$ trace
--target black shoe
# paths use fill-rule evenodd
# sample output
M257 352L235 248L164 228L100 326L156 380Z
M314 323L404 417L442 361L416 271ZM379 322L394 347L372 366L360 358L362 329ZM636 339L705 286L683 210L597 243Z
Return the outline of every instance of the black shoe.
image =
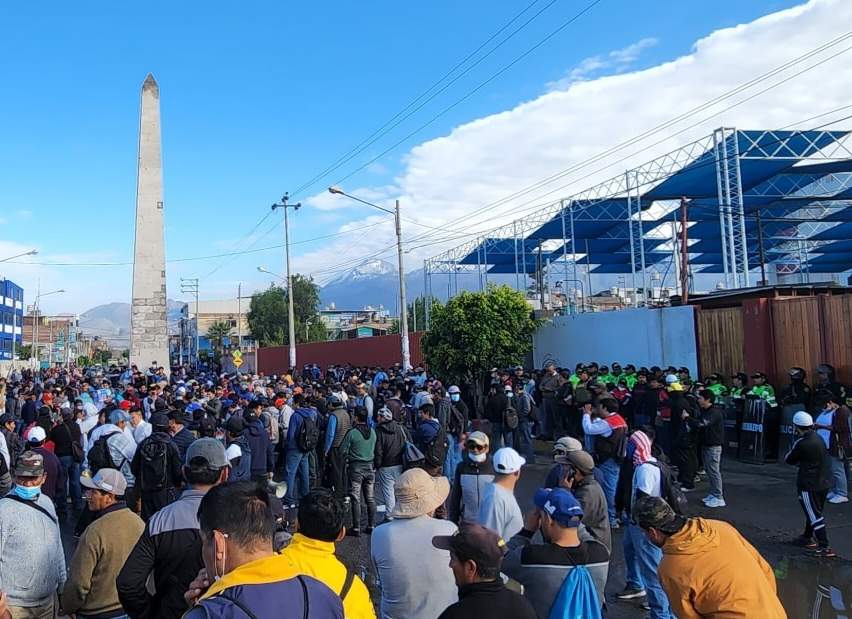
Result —
M621 593L616 594L617 599L622 600L629 600L644 597L646 596L646 591L643 589L639 589L630 587L626 587Z
M355 528L347 530L347 536L357 537L361 537L361 532L359 528Z
M367 526L365 529L365 533L366 535L370 535L373 533L374 529L374 527L372 526Z
M809 538L805 536L798 536L791 541L792 544L796 546L808 549L816 549L818 546L816 542L813 538Z

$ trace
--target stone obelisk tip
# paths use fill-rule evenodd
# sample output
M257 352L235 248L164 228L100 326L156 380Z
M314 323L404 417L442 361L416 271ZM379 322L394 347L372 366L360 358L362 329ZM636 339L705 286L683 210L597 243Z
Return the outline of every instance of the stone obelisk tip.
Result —
M159 88L157 83L152 74L149 73L143 83L143 91L152 90L157 93L159 92Z

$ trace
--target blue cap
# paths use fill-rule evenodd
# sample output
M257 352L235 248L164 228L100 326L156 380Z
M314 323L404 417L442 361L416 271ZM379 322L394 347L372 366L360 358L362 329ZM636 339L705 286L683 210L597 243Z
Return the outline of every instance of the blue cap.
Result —
M202 408L200 404L196 402L190 402L186 407L185 412L190 413L196 410L200 410Z
M130 422L130 415L119 409L111 411L110 418L110 423L115 424L122 421L126 422Z
M583 511L575 497L570 491L560 488L553 489L547 488L542 488L537 490L534 499L534 504L543 512L547 514L554 520L566 527L578 527L583 516Z

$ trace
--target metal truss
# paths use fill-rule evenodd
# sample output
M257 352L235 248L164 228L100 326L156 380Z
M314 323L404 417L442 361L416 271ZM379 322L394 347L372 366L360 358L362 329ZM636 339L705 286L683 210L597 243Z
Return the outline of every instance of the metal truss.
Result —
M444 274L452 277L461 273L477 273L480 287L487 286L489 265L494 264L495 254L506 256L505 241L509 239L515 265L516 287L520 288L527 275L526 263L531 252L544 258L541 243L549 239L561 239L562 256L547 252L553 267L560 266L567 281L569 263L577 280L577 260L586 253L582 240L575 237L574 226L581 222L612 222L595 238L624 240L630 259L634 289L647 286L647 273L645 238L654 238L655 230L668 220L647 213L652 201L644 195L686 167L712 166L715 170L717 195L712 208L718 210L721 239L722 265L728 287L749 286L749 254L755 255L755 242L746 227L746 203L749 198L777 198L757 208L758 215L767 221L790 221L798 238L809 237L833 223L822 221L838 204L830 198L852 188L852 172L820 173L810 166L801 173L789 168L748 189L744 199L741 162L747 160L781 160L819 162L852 158L848 131L744 131L722 126L711 134L577 193L554 202L513 222L471 237L468 241L424 261L427 295L431 294L430 276ZM784 199L812 200L792 214ZM451 294L455 289L451 282L447 287Z

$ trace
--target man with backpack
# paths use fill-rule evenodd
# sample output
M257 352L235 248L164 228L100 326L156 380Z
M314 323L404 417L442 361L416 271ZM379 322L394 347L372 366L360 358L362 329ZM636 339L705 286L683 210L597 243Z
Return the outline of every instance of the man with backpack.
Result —
M604 545L595 539L580 540L579 529L583 515L581 507L570 491L562 488L541 488L534 495L535 508L526 516L523 529L508 542L509 553L505 557L502 568L503 573L524 585L524 594L534 608L538 617L551 617L555 606L561 607L570 601L577 603L584 601L589 612L558 615L591 619L600 616L609 564L609 554ZM533 537L540 530L544 543L533 543ZM577 598L573 600L562 599L567 596Z
M362 497L366 503L368 524L366 530L366 534L371 534L375 525L376 504L374 491L375 475L373 464L375 453L376 433L368 424L368 410L362 406L356 406L354 424L345 437L340 449L346 456L352 515L352 527L349 532L356 537L360 536L361 513Z
M188 417L182 409L176 409L168 412L169 426L169 431L172 437L173 442L177 447L181 458L181 462L185 461L186 452L188 448L196 438L186 427L191 421L191 417Z
M414 444L425 456L424 468L433 476L441 474L448 446L446 431L434 416L434 405L430 403L425 403L420 406L418 413L419 422L414 434Z
M406 429L394 420L392 411L386 407L382 407L377 414L376 441L374 456L374 467L376 471L376 480L380 497L385 508L385 520L391 519L390 515L395 505L394 486L396 481L403 472L405 447L408 437Z
M95 429L92 434L87 460L89 470L93 476L102 468L112 468L121 472L127 483L127 495L123 498L131 509L135 509L135 480L131 468L131 463L135 455L137 446L132 436L124 431L129 422L129 415L119 409L115 409L110 413L109 422Z
M308 494L310 490L310 455L319 444L319 416L317 410L307 405L303 394L299 394L294 397L295 409L289 419L287 436L285 448L285 468L287 483L287 493L285 497L285 503L289 506L296 506L301 498Z
M259 417L262 406L261 402L255 400L249 404L243 415L245 423L244 435L251 449L252 454L251 471L252 479L257 482L265 482L271 478L274 466L274 455L267 431Z
M448 448L443 469L444 474L450 479L454 479L456 468L462 460L462 440L467 431L468 421L468 408L462 400L459 387L454 385L447 390L447 396L439 402L446 411L446 417L445 421L448 438Z
M327 399L329 412L325 432L325 439L323 452L326 466L327 485L333 488L335 496L343 500L348 495L348 480L346 472L346 458L340 448L346 435L351 427L351 419L345 407L345 402L335 393L331 393Z
M619 407L618 402L611 398L606 398L600 401L597 417L593 420L588 410L584 410L582 424L583 430L587 437L594 436L595 478L601 486L606 497L611 528L616 528L620 526L616 516L615 499L620 468L626 454L627 442L627 424L623 417L618 413Z
M168 416L162 413L155 413L151 418L152 434L140 443L131 462L131 470L136 480L136 485L141 496L141 518L147 523L153 514L176 500L182 480L180 454L168 431Z

